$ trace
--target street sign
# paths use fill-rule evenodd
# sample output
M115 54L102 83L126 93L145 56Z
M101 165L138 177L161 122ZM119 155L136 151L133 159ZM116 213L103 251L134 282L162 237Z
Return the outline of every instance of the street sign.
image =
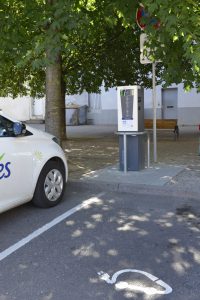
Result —
M144 33L143 32L140 36L140 63L143 64L147 64L152 63L152 59L151 61L149 57L150 51L151 50L144 45L145 43L148 39L147 40L147 35Z
M149 41L148 40L148 38L146 34L144 33L143 32L140 36L140 63L143 64L147 64L155 62L161 62L161 60L157 59L155 60L157 61L153 61L150 56L150 48L149 48L145 46L145 42ZM156 47L155 50L157 49ZM162 45L161 46L162 48Z
M145 9L143 5L144 4L140 4L140 5L136 12L136 21L140 29L144 30L145 29L147 24L150 25L151 25L155 28L153 29L158 29L160 26L160 21L155 17L151 17L147 11Z
M137 10L136 13L136 21L138 25L140 28L140 29L144 30L146 26L146 24L142 23L142 18L144 18L148 16L148 14L145 10L143 5L141 3L140 6Z

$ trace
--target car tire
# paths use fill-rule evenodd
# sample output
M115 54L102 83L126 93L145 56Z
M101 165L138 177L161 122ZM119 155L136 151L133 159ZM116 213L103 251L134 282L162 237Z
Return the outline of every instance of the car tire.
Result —
M39 176L37 183L32 201L36 206L44 208L52 207L58 204L61 200L64 193L65 183L65 169L63 163L58 161L49 161L43 168Z

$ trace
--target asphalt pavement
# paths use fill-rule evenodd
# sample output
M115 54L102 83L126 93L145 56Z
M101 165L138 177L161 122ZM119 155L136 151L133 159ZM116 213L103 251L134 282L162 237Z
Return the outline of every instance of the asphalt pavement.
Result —
M200 205L199 198L200 192L199 133L196 128L182 128L179 141L175 141L171 131L158 132L158 155L159 163L154 164L152 160L152 141L151 145L151 166L141 171L123 173L117 168L119 154L118 139L115 133L116 128L88 126L68 127L68 140L63 143L63 148L67 155L69 167L69 179L63 201L56 207L49 209L39 209L29 203L1 214L0 225L1 230L0 241L0 300L135 300L199 300L200 252ZM43 130L43 125L35 125Z
M97 189L93 192L82 188L74 190L69 184L62 202L57 206L48 210L35 208L31 204L27 204L2 214L0 222L1 231L0 240L0 300L7 300L113 300L125 300L129 299L144 300L156 300L160 299L179 300L199 300L199 278L200 273L199 246L199 205L190 207L184 199L168 196L137 195L111 192L107 192Z

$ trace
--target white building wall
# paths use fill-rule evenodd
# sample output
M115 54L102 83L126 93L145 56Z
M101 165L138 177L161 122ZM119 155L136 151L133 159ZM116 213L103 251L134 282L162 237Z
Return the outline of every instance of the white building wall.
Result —
M101 103L102 110L113 110L117 109L117 90L116 88L112 88L107 91L102 87L101 92L102 105Z
M34 119L33 120L37 119L44 120L45 118L45 98L34 99L32 98L31 100L30 119Z
M200 107L200 93L198 93L197 94L196 89L191 89L191 91L187 92L184 89L183 84L181 84L177 86L176 85L172 85L171 88L179 87L178 88L178 106L179 108L194 107ZM145 89L145 108L151 108L152 106L152 90L150 89ZM158 109L161 105L162 107L162 88L161 86L157 86L156 91L156 95Z
M200 124L200 93L197 93L196 89L191 89L191 91L187 92L184 89L183 83L178 85L172 85L171 88L173 88L177 87L178 89L178 124L187 126L188 125L196 125ZM145 110L145 118L152 118L153 113L152 110L152 90L150 89L146 89L145 92L145 100L144 104ZM157 86L156 90L157 110L157 118L161 118L162 114L162 88L161 86Z
M102 86L100 94L89 94L85 92L80 95L74 95L66 96L66 104L73 103L81 106L85 105L89 106L88 113L88 123L109 125L110 124L117 124L117 92L116 88L112 88L107 91ZM33 99L29 97L24 97L13 99L8 97L6 98L0 97L0 108L9 115L17 119L24 121L34 119L45 119L45 99ZM170 87L178 87L178 121L179 125L200 125L200 93L197 93L195 88L189 92L185 92L182 84L178 85L179 86L173 85ZM145 118L152 118L152 89L145 89L144 96ZM162 87L158 85L156 89L157 103L157 118L162 118Z
M14 118L22 121L35 120L37 119L44 120L45 116L45 100L44 98L38 99L34 99L30 97L26 96L28 97L19 97L14 99L10 97L0 97L0 109L2 110L8 115Z
M200 93L197 93L195 88L188 92L185 92L183 84L179 84L178 86L174 84L170 88L178 88L178 125L196 125L200 124ZM97 119L95 115L94 123L111 124L109 123L117 124L117 117L115 112L117 109L117 93L115 87L106 92L102 88L101 99L101 106L102 108L101 117L97 117ZM144 94L144 98L145 118L152 118L153 114L152 107L152 89L145 89ZM162 87L157 85L156 89L157 111L157 118L162 118Z
M183 84L179 85L178 94L178 105L180 108L184 108L188 107L192 108L193 107L200 107L200 93L197 93L196 89L190 89L192 90L188 92L184 91Z
M144 118L147 119L153 118L153 112L152 108L153 106L152 93L152 89L144 89L144 107L145 109L144 114ZM156 89L156 93L157 111L157 117L158 119L161 118L162 112L162 90L161 86L157 86Z
M90 102L90 106L88 114L89 123L94 124L105 124L103 125L117 124L117 92L116 88L112 88L107 91L105 91L104 87L101 87L101 93L99 94L90 94L89 96Z
M200 93L197 93L196 89L191 89L191 91L187 92L184 91L183 85L179 85L178 94L178 119L179 125L199 125L200 123Z
M27 97L23 97L14 99L7 97L0 97L0 109L12 117L22 121L29 120L31 111L30 109L31 103L31 98Z

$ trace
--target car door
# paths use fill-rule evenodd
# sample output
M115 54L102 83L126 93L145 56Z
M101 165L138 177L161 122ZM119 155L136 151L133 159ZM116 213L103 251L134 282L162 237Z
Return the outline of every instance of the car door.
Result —
M0 200L0 211L24 202L28 201L31 197L33 169L33 159L31 149L30 138L27 142L27 136L19 136L15 137L12 132L13 122L7 119L0 115L0 191L1 195Z

